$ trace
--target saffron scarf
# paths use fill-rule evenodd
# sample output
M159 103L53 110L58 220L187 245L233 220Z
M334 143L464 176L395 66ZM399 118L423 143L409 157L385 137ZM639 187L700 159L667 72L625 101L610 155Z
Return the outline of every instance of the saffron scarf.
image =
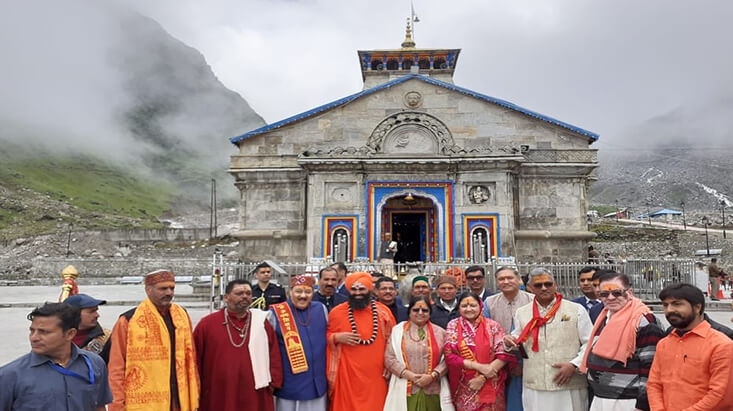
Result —
M556 301L552 308L544 316L540 316L537 300L535 296L532 304L533 306L533 317L524 328L517 340L517 344L520 344L528 340L529 336L531 335L533 339L532 347L532 351L537 352L539 351L538 341L539 333L539 329L552 319L559 309L562 301L562 295L555 293Z
M490 364L495 358L495 352L493 352L493 344L486 328L486 321L483 316L479 315L476 329L474 330L471 324L461 316L457 324L458 344L459 353L463 359L474 361L484 364ZM496 400L498 384L501 378L496 377L486 381L478 393L480 403L487 404L493 404ZM464 337L464 329L469 333L473 332L474 345L473 349L468 345ZM469 370L463 369L463 374L467 382L478 374L475 370Z
M600 357L621 362L625 365L636 349L636 337L641 316L651 313L650 309L639 298L633 297L624 307L609 318L605 327L601 331L597 342L593 344L594 337L598 334L598 330L606 319L608 310L604 307L595 323L581 364L580 371L585 373L587 369L587 360L590 352Z
M440 349L438 346L434 333L432 324L429 321L426 325L428 330L427 336L428 340L427 342L428 356L428 368L427 373L430 374L439 363L440 357ZM407 343L403 337L401 345L401 351L406 368L409 370L410 366L408 361L405 344ZM407 381L407 396L411 396L412 386L412 381ZM403 335L409 333L409 329L410 321L405 321Z
M170 372L176 373L180 411L190 411L198 409L199 385L190 320L184 309L174 303L170 307L170 314L175 330L175 370L171 370L171 346L168 331L162 316L150 299L145 299L137 308L130 320L128 326L125 374L125 410L130 411L169 411L171 395L170 388Z
M301 338L291 309L288 303L284 303L274 304L271 308L277 318L282 334L285 348L293 375L308 371L308 364Z

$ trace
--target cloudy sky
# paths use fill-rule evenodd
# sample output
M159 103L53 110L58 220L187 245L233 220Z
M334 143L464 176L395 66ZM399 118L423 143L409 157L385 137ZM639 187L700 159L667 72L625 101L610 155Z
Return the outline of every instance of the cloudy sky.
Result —
M129 7L158 21L170 34L200 51L222 84L239 93L270 123L362 90L357 49L399 48L410 9L409 0L207 0L118 0L107 2L35 0L22 2L0 2L0 49L3 60L0 78L0 138L9 135L23 141L26 135L41 136L43 144L66 145L117 155L139 146L118 123L119 111L136 102L125 87L121 66L112 64L109 45L121 42L132 48L145 36L115 17ZM601 1L573 0L413 0L419 19L415 36L418 48L462 48L454 80L458 85L511 102L600 134L601 140L595 146L604 153L649 140L685 140L733 150L733 56L729 44L733 34L733 1L627 0ZM233 151L226 136L221 136L225 149Z
M733 36L733 1L690 1L484 0L414 0L415 10L421 21L416 25L416 46L427 48L462 48L454 80L457 84L479 92L504 99L601 134L600 148L613 148L617 143L654 133L679 134L682 138L699 133L722 143L730 135L733 99L733 58L728 44ZM337 0L216 0L204 2L193 0L132 0L133 7L160 22L174 36L201 51L223 84L241 94L269 123L361 90L361 80L356 49L398 48L404 37L405 20L411 10L409 0L374 0L362 2Z

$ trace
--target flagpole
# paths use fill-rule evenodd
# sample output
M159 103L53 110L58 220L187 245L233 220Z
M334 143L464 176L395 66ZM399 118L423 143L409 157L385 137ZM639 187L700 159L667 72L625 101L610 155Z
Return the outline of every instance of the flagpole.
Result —
M414 10L414 4L412 0L411 3L411 15L410 20L412 28L412 34L413 42L415 39L415 23L419 22L420 21Z

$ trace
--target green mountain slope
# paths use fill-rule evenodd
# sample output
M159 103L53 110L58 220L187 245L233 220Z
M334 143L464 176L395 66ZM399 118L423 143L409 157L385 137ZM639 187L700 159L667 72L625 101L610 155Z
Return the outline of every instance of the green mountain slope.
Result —
M161 225L156 218L171 208L171 201L182 192L172 184L150 176L136 175L133 170L102 161L89 155L33 154L5 144L0 152L0 238L8 239L50 232L67 227L70 222L77 228L104 229L127 227L157 227Z

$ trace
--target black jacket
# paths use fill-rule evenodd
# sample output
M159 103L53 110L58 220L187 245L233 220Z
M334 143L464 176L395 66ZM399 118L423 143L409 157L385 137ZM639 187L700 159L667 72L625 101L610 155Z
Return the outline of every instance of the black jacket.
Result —
M432 312L430 317L430 321L434 324L439 326L445 329L449 321L459 316L458 303L452 311L445 309L438 298L432 306Z

